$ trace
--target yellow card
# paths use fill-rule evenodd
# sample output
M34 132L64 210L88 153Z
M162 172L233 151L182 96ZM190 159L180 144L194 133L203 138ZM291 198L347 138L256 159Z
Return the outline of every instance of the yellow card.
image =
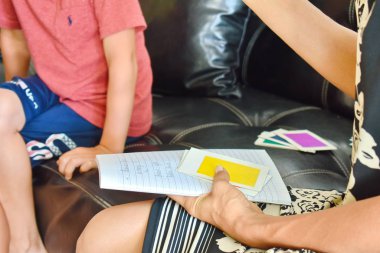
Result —
M212 178L214 177L215 171L216 166L220 165L226 170L227 170L230 176L230 182L251 187L255 187L257 181L259 177L261 169L257 168L248 166L240 164L209 156L205 156L197 172L198 173L206 176Z

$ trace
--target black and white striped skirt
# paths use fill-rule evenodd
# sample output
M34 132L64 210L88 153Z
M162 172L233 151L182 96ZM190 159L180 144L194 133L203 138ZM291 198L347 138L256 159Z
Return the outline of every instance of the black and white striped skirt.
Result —
M223 253L227 252L242 253L257 253L261 252L274 253L311 253L312 251L303 249L297 250L274 249L264 250L251 248L236 241L218 229L189 215L185 209L169 198L160 198L155 201L152 207L147 228L143 249L143 253ZM323 191L289 188L289 192L291 196L292 202L292 206L284 206L265 204L258 204L265 214L286 216L316 211L336 206L342 202L343 194L336 191Z

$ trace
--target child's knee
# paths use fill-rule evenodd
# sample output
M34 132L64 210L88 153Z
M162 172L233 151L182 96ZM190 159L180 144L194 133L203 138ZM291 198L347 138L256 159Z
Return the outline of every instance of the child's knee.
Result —
M25 118L21 102L16 94L12 91L5 89L0 89L0 131L20 131L25 123Z

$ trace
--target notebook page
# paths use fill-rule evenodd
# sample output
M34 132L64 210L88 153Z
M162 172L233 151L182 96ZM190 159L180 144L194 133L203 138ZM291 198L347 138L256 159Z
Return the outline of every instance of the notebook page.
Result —
M105 155L98 155L97 160L99 169L100 183L100 188L120 190L155 193L177 195L196 196L210 191L212 185L207 181L183 174L176 170L180 163L182 156L185 151L154 151L150 152L143 152ZM291 200L286 187L274 163L265 150L227 149L215 149L209 151L263 165L269 168L269 174L271 179L256 196L247 196L250 201L278 204L290 204Z
M101 155L97 156L97 160L100 174L100 187L106 189L110 189L130 191L155 193L194 196L198 196L211 190L211 183L177 172L176 169L184 151L164 151L162 152L144 152L124 154L106 155Z

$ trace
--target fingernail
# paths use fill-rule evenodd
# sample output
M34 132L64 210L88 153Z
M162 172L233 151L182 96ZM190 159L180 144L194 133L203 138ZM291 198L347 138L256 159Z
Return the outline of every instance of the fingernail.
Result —
M224 171L224 168L221 166L217 166L216 169L217 174L219 172Z

